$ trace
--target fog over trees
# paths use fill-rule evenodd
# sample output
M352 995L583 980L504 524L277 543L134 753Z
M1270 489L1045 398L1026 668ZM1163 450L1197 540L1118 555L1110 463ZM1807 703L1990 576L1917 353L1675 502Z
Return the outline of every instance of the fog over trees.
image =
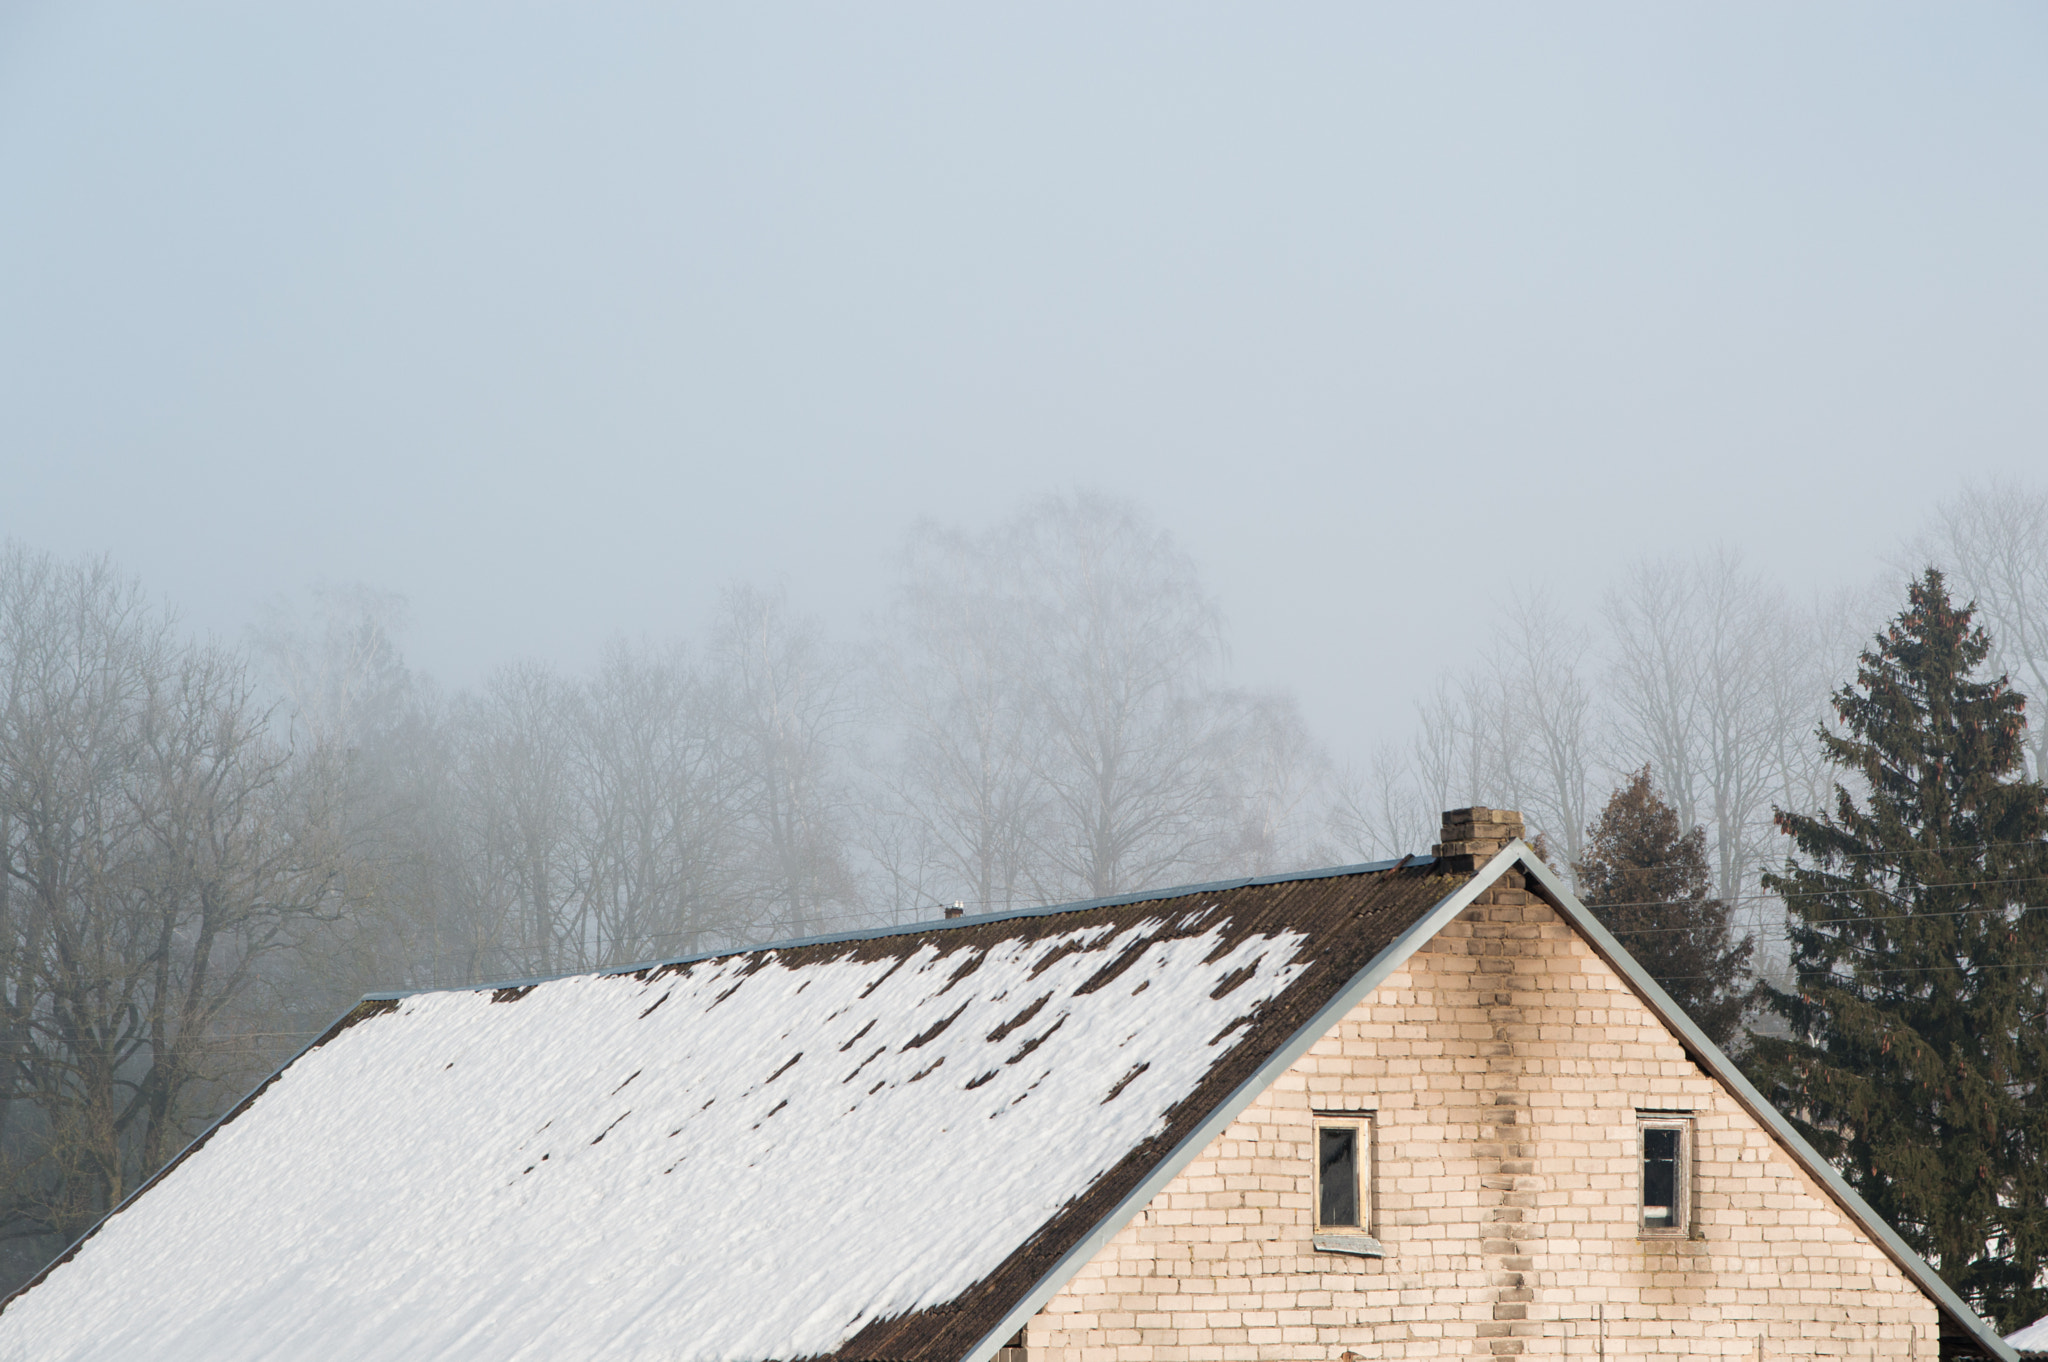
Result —
M1782 911L1759 890L1759 872L1785 856L1771 811L1824 809L1835 778L1814 737L1860 649L1894 609L1893 590L1824 597L1770 579L1727 551L1620 565L1602 600L1562 601L1533 588L1508 599L1473 662L1440 673L1378 749L1346 764L1324 748L1289 695L1235 682L1224 617L1194 558L1136 505L1074 494L1031 505L987 533L919 523L900 542L894 591L858 629L829 628L777 589L735 584L695 638L616 642L585 671L509 660L473 688L451 693L406 665L404 600L366 587L330 588L278 607L234 644L190 639L172 611L110 561L66 562L11 544L0 560L0 1276L18 1283L364 992L450 986L639 962L833 930L1093 897L1201 880L1426 852L1442 809L1476 803L1521 809L1561 871L1588 863L1589 833L1615 790L1646 770L1711 879L1689 892L1725 904L1765 970L1782 958ZM2048 692L2048 492L1993 484L1943 502L1902 561L1940 564L1991 634L1993 661L2026 694ZM2028 733L2030 770L2043 770L2048 730Z

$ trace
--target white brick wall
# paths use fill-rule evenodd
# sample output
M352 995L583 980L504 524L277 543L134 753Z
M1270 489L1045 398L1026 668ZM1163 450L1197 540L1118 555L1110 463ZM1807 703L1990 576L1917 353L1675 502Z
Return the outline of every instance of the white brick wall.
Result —
M1514 876L1453 924L1289 1070L1048 1303L1026 1332L1030 1362L1336 1362L1347 1349L1369 1359L1531 1355L1588 1358L1771 1358L1937 1358L1936 1309L1680 1046L1622 980ZM1311 1248L1313 1111L1375 1107L1375 1222L1389 1257L1372 1261ZM1694 1110L1695 1239L1642 1239L1636 1230L1636 1108Z

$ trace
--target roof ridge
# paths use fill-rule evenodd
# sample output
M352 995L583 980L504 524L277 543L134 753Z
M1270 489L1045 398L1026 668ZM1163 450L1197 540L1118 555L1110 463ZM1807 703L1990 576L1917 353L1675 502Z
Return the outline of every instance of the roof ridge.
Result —
M1412 854L1384 860L1135 891L1100 898L950 918L930 919L802 937L592 969L577 969L542 975L418 989L368 992L357 1002L388 1001L438 994L525 988L571 978L607 978L737 956L975 926L1011 920L1058 915L1252 887L1374 873L1430 863L1437 858Z

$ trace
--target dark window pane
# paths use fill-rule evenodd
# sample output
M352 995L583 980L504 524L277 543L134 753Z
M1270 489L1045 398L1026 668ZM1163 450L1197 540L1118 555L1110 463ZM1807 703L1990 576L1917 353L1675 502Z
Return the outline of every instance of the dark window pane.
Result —
M1357 1134L1354 1129L1324 1129L1319 1132L1320 1188L1319 1224L1334 1226L1355 1226L1360 1225Z
M1649 1228L1675 1228L1677 1224L1678 1169L1680 1132L1673 1129L1648 1129L1643 1132L1643 1224Z

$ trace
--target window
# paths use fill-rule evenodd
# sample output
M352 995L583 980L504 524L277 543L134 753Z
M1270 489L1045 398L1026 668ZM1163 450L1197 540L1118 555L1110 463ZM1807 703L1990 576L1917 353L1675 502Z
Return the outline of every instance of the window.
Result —
M1316 1123L1316 1228L1366 1232L1370 1224L1370 1118L1362 1115L1319 1117Z
M1317 1251L1377 1259L1385 1256L1385 1249L1372 1234L1372 1112L1317 1112L1314 1123L1314 1218L1313 1247Z
M1639 1179L1640 1201L1639 1228L1645 1236L1684 1235L1689 1229L1691 1122L1689 1113L1639 1113Z

